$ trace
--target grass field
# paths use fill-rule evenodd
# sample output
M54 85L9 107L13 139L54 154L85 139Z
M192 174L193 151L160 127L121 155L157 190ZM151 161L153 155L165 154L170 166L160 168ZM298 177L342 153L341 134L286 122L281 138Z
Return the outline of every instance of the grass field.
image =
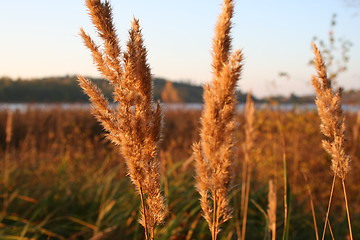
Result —
M1 166L1 208L0 239L144 239L143 231L138 222L138 209L140 202L126 174L126 166L118 150L104 138L104 134L100 126L87 110L83 111L57 108L41 110L31 108L24 112L14 112L12 119L12 138L7 146L6 141L6 125L8 114L5 110L0 112ZM286 158L290 189L290 220L289 239L315 239L315 234L308 189L310 186L320 234L323 225L332 178L330 167L330 159L320 144L322 137L318 130L319 120L316 111L290 111L284 112L269 110L256 111L255 125L259 132L255 142L255 150L251 159L254 163L251 185L246 239L264 239L268 232L267 219L264 215L268 207L268 180L273 177L276 183L277 203L277 228L278 238L282 237L283 227L283 137L285 145ZM161 162L162 186L169 212L164 224L157 228L156 233L157 239L209 239L210 235L206 222L201 216L198 193L195 188L194 169L191 144L199 139L198 131L200 110L166 110L164 132L159 155ZM346 146L352 157L352 168L347 179L349 202L355 239L360 237L359 156L359 123L356 124L356 114L347 114L346 123L349 130ZM233 187L230 193L233 218L223 224L220 239L237 239L236 226L241 219L239 215L243 151L236 151ZM330 217L330 221L335 239L346 239L348 232L347 223L340 183L336 187ZM236 130L237 146L241 146L244 138L244 124L243 113L236 116L237 125Z

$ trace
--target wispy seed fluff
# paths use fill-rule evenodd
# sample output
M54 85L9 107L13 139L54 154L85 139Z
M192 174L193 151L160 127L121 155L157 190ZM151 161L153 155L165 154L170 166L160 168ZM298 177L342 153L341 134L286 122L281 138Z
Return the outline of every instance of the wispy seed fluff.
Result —
M331 155L332 159L331 169L333 170L334 174L344 180L350 169L350 156L346 154L344 145L345 143L345 129L344 118L341 106L341 99L342 89L340 88L335 92L333 93L331 81L328 79L325 66L320 52L314 43L313 45L314 53L315 54L314 63L318 75L312 77L312 83L316 92L316 97L315 102L317 106L319 116L321 120L320 130L328 138L322 141L323 148Z
M154 104L152 98L152 78L149 66L147 62L147 51L144 46L139 21L135 18L132 23L127 44L126 52L121 52L117 35L112 22L112 11L108 1L102 2L98 0L85 0L92 21L96 28L99 36L104 43L101 49L82 29L80 34L92 54L93 59L101 75L110 82L114 89L114 100L117 105L116 109L109 108L108 102L100 90L89 80L81 76L78 77L80 86L89 97L92 104L92 112L108 133L107 137L115 144L119 146L127 164L129 177L139 193L142 201L142 217L139 222L144 226L146 239L154 239L154 227L164 221L166 210L163 197L160 190L160 174L158 154L158 144L160 140L162 124L162 112L159 104Z
M220 229L219 226L231 217L231 211L228 198L229 187L231 180L231 172L233 153L234 116L236 104L235 90L236 84L239 79L242 66L242 55L241 51L236 51L231 54L231 40L230 33L234 8L233 1L229 0L225 0L215 30L215 36L213 40L212 66L213 72L213 78L211 83L204 86L204 108L201 119L201 123L200 142L194 145L194 151L196 162L196 174L197 188L201 197L200 201L204 216L212 233L212 239L215 239Z

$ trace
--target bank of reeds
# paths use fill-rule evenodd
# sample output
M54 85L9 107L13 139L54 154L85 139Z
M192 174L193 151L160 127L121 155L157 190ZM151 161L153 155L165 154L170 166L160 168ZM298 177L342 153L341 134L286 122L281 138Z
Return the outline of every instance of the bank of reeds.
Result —
M13 112L13 133L10 145L9 160L12 166L10 170L8 196L11 196L4 219L0 224L0 238L9 239L22 236L29 239L60 239L46 235L53 233L65 239L89 239L97 234L103 234L103 240L145 239L141 225L137 222L140 200L126 177L126 165L116 146L106 141L101 127L86 109L30 109L22 112L17 111ZM286 145L289 183L291 187L291 218L289 238L303 240L314 239L314 225L308 191L304 178L299 169L307 174L318 224L323 224L319 216L325 216L328 193L328 186L323 182L330 182L333 177L329 173L326 154L319 143L322 137L318 130L319 121L316 111L305 111L275 112L271 110L255 111L255 127L259 130L255 148L256 164L253 170L247 223L246 239L263 239L267 229L266 220L255 206L254 202L266 212L268 204L268 181L272 176L277 183L277 235L281 234L283 225L282 191L283 187L282 148L278 133L278 124L282 124ZM194 171L191 165L183 165L191 156L191 143L198 140L198 122L201 112L183 109L164 111L165 128L159 158L168 165L164 170L168 183L168 197L169 215L164 225L157 227L156 237L160 240L177 239L207 239L211 238L206 221L199 217L201 210L198 201L198 194L193 186L194 182ZM358 189L360 181L358 170L360 166L358 161L360 152L355 150L352 163L352 171L347 175L349 200L352 212L353 238L359 238L360 210ZM348 232L345 207L342 194L335 194L332 201L330 220L335 239L344 239ZM3 162L5 152L7 111L0 111L0 157ZM235 237L235 221L232 219L221 226L221 238ZM351 131L356 123L356 114L346 113L347 125ZM241 187L235 185L230 196L241 195ZM0 188L0 206L3 207L4 188ZM243 143L245 138L243 130L236 134ZM240 200L230 200L234 207L240 206ZM240 182L241 168L239 168L236 182ZM244 114L239 114L240 123L244 123ZM244 154L241 150L237 159L244 159ZM348 146L353 146L355 142L351 137ZM342 188L334 188L338 192Z

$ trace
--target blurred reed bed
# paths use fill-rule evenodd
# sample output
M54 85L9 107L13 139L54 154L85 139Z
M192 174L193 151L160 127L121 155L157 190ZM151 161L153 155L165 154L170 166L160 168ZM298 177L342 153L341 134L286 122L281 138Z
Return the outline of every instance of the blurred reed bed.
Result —
M101 127L87 110L76 110L56 108L42 110L29 108L26 112L12 112L11 137L9 141L9 113L5 110L0 111L0 155L1 159L0 220L0 239L144 239L143 230L138 221L139 216L138 209L140 202L135 191L126 177L126 167L119 151L107 141ZM252 154L251 178L247 218L246 239L262 239L269 234L268 229L274 232L274 225L269 225L267 219L269 180L273 178L277 199L276 232L278 238L282 235L284 218L283 209L283 146L285 146L290 192L290 210L289 239L315 239L314 228L309 195L309 187L311 191L318 224L322 226L329 197L329 184L334 176L328 168L331 159L322 148L320 144L322 137L318 129L320 121L315 111L295 111L282 112L271 110L256 111L254 117L254 127L257 131ZM160 147L159 157L162 164L162 185L169 209L169 214L163 225L159 226L156 232L157 239L211 239L206 222L201 216L201 209L198 202L199 196L195 188L195 173L191 147L193 142L199 141L198 131L201 112L197 110L178 109L164 111L164 124L163 141ZM352 169L347 176L347 189L354 239L360 238L360 195L358 191L360 183L359 145L359 123L357 114L346 113L346 123L349 130L346 148L352 157ZM341 193L333 196L330 218L331 226L336 239L343 239L348 232L346 214ZM245 148L239 146L234 161L235 169L234 186L231 190L231 202L236 213L236 208L240 208L241 178ZM242 219L238 215L223 224L220 239L237 239L236 219ZM242 112L235 116L237 124L235 134L239 145L245 141L245 118ZM7 164L8 179L4 182L5 158L8 159ZM335 191L341 191L341 185L335 185Z

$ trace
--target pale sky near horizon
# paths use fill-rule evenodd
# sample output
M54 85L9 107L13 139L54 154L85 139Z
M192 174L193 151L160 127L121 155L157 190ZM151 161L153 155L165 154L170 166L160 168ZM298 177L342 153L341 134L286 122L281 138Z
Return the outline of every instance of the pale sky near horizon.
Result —
M246 0L236 1L233 33L233 48L242 48L245 56L245 62L242 78L239 83L239 89L243 91L252 90L256 96L262 96L278 94L306 94L314 93L309 81L314 71L308 63L312 56L310 45L314 35L326 41L332 14L337 13L337 25L335 29L335 36L350 40L353 44L350 54L349 70L338 78L339 84L347 89L360 89L360 7L348 7L345 0L305 0L301 1L287 0L260 0L256 1ZM1 31L0 46L0 76L28 78L81 74L96 77L100 76L93 65L89 51L84 47L78 33L81 26L95 38L94 31L87 13L83 0L14 0L10 1L0 0L0 27ZM154 76L176 81L185 81L199 84L211 81L211 45L216 18L220 11L222 0L184 0L180 1L168 0L134 0L130 1L118 0L110 0L113 7L114 15L119 37L123 47L128 37L127 33L133 16L140 19L146 46L148 50L148 59ZM279 72L288 72L292 78L288 79L278 77Z

